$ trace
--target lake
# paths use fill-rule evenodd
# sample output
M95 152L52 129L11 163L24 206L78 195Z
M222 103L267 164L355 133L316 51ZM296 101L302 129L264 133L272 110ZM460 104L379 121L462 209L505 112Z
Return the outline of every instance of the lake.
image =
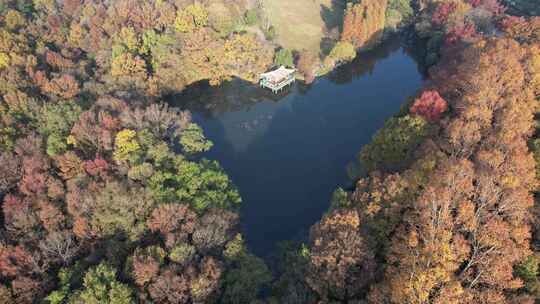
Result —
M243 205L241 211L243 232L248 244L255 254L266 257L276 249L276 244L281 240L305 239L311 225L318 221L328 208L333 191L339 187L350 187L352 182L347 173L346 166L355 159L362 146L369 142L374 133L383 126L385 120L398 111L408 96L413 95L422 86L423 78L422 68L414 58L414 54L397 39L391 39L372 51L360 54L354 62L340 67L328 76L317 79L315 83L308 86L298 83L281 94L276 95L236 78L218 87L200 84L187 89L179 96L173 97L171 104L192 111L194 120L204 129L205 134L215 145L204 157L218 160L238 188L243 199Z

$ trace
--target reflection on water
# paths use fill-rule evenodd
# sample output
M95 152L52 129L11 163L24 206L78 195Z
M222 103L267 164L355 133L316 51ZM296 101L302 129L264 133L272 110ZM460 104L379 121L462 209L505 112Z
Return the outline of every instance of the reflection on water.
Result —
M318 80L310 86L298 84L282 94L276 95L237 79L215 88L200 84L189 89L172 100L171 104L193 111L195 121L202 126L208 138L214 142L214 148L204 156L219 161L238 187L244 201L242 212L245 235L254 252L265 257L280 240L305 237L307 229L327 210L332 192L339 186L349 186L345 168L387 118L398 111L402 102L421 86L422 76L416 63L408 52L401 45L399 40L392 40L373 51L362 54L351 64L343 66L327 77Z

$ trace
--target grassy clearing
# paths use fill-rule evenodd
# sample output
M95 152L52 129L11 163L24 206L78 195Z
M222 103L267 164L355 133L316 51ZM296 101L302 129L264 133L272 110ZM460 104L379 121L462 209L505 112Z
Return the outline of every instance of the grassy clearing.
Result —
M335 0L266 0L265 5L266 13L271 23L276 28L277 37L276 39L277 43L288 49L298 50L307 49L319 53L321 50L321 43L325 35L325 29L328 25L331 29L337 27L341 22L344 4L345 1Z

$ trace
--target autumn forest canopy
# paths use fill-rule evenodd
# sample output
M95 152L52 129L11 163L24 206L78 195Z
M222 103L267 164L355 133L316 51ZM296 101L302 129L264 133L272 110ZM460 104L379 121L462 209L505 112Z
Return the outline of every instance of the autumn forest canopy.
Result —
M0 0L0 304L29 303L241 303L364 303L377 304L540 303L540 208L539 204L540 146L538 104L540 96L540 3L534 0L388 0L320 1L340 24L322 22L320 46L291 47L279 44L291 23L273 16L271 0ZM269 261L252 254L241 231L241 193L219 163L204 156L214 145L188 111L169 106L166 98L200 82L215 86L235 78L257 85L260 74L279 66L296 67L298 76L307 86L395 34L422 46L420 60L427 71L425 85L412 96L402 96L402 110L388 119L356 156L362 170L350 190L336 189L327 211L302 240L282 243L276 259Z

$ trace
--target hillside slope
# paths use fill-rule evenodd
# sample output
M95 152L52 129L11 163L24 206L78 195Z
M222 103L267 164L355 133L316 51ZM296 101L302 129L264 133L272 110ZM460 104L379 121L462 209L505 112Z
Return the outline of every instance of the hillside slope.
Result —
M321 49L321 45L325 36L326 29L338 29L342 19L343 11L345 4L345 0L274 0L272 1L264 1L265 12L268 16L270 23L275 27L277 36L276 42L285 48L297 50L307 49L318 53Z

